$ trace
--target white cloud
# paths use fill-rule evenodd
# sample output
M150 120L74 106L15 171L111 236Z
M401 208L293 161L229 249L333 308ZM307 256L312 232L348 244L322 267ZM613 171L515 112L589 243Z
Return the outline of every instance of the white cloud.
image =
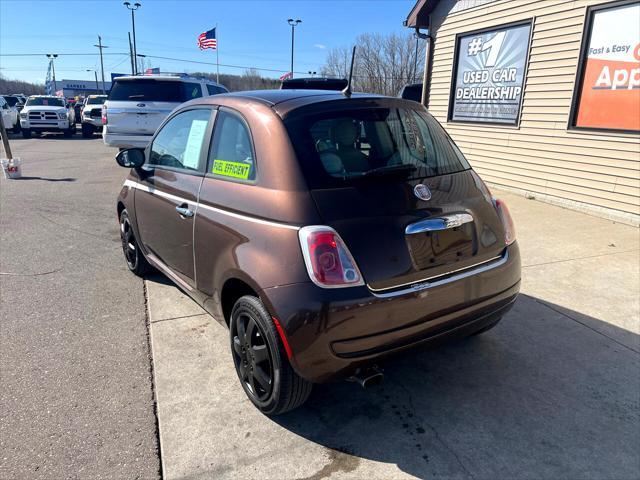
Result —
M314 44L314 47L321 49L326 49L326 45L322 44Z

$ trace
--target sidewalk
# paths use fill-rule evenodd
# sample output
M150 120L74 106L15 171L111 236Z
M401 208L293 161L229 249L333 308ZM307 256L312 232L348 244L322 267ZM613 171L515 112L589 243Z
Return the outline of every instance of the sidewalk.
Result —
M507 201L516 223L523 260L522 294L511 313L491 333L434 350L406 355L385 365L386 383L377 390L365 391L347 383L316 386L307 405L296 411L272 420L260 414L246 398L237 381L229 350L228 332L162 276L146 280L160 430L163 470L166 478L227 478L286 479L358 478L377 479L443 476L449 478L604 478L637 478L640 472L638 397L640 390L640 329L638 292L640 288L640 230L503 192L493 192Z

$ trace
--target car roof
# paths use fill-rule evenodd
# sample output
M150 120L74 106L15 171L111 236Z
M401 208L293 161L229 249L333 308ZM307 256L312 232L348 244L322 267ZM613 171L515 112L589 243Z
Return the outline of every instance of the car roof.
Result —
M113 78L115 82L120 81L148 80L150 79L164 81L194 81L203 82L224 87L225 86L208 78L174 74L146 74L142 75L125 75Z
M340 92L325 90L287 89L277 89L272 90L265 90L243 91L202 97L189 101L188 105L214 104L215 105L222 104L230 106L239 101L246 104L246 101L259 103L273 108L282 118L292 111L304 106L331 101L349 101L357 99L401 100L394 97L389 97L375 94L355 93L350 97L346 97Z

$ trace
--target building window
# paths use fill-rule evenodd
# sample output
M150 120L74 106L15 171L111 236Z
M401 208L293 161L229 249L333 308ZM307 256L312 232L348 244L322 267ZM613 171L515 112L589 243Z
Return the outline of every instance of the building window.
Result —
M595 6L588 9L587 13L569 126L573 128L597 130L610 130L636 132L640 130L640 3L636 0Z
M448 116L448 121L494 124L515 125L519 123L528 58L531 34L531 20L527 21L456 35L456 47Z

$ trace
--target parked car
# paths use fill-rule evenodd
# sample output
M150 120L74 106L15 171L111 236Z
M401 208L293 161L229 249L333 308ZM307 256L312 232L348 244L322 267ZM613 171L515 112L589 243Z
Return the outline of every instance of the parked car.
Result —
M71 137L75 132L75 113L73 108L63 98L55 96L35 95L28 98L24 108L20 113L20 120L22 132L24 138L30 138L33 133L54 132L63 133L65 137Z
M19 113L16 107L9 104L6 100L7 96L0 96L0 109L2 116L3 122L7 130L11 130L16 133L20 131Z
M10 96L13 96L18 98L20 103L21 103L23 107L28 97L22 94L14 94Z
M422 99L422 95L423 83L414 83L405 85L399 93L397 97L401 98L414 101L420 103Z
M126 149L117 155L118 164L131 169L116 202L123 248L128 268L141 276L152 266L165 274L230 330L229 343L239 381L250 400L265 414L274 415L294 408L306 401L313 383L351 377L366 386L383 378L376 366L383 358L411 347L479 333L492 328L513 305L520 286L520 259L513 223L503 200L496 200L445 131L421 104L395 98L355 94L350 98L334 92L271 90L201 98L182 105L165 120L145 149Z
M102 106L108 97L105 95L90 95L85 100L81 110L81 121L82 135L84 138L88 138L92 137L94 133L102 130Z
M103 136L105 144L120 148L145 147L158 127L174 108L186 101L204 96L229 92L224 86L208 80L181 75L157 74L158 75L124 76L115 78L114 83L102 110Z

